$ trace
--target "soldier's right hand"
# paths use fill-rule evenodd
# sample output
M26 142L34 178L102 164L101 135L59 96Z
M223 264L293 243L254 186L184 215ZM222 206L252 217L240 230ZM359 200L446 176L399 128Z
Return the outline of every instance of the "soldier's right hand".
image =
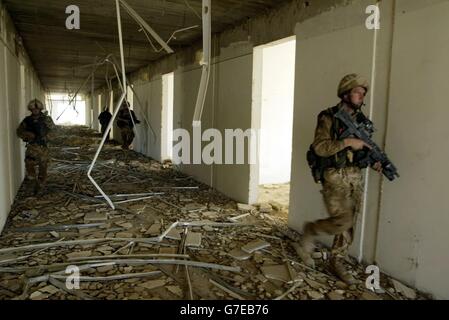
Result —
M350 147L355 151L361 150L365 147L371 149L373 148L362 140L353 138L346 138L348 139L344 139L344 142L346 147Z
M28 132L24 134L23 133L23 138L24 142L28 142L32 141L36 139L36 135L34 133Z

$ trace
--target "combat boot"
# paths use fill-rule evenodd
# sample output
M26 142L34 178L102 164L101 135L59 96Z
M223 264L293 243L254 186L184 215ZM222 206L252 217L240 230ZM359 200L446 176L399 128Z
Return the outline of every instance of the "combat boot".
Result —
M35 181L34 190L34 194L35 196L39 195L42 189L41 185L38 180Z
M304 228L304 233L301 240L301 245L295 244L295 247L294 245L296 251L298 255L305 265L309 266L307 267L315 268L315 263L311 255L315 247L313 240L313 236L312 236L314 233L313 229L313 225L311 223L307 223Z
M40 178L36 181L35 190L35 195L39 195L41 196L45 194L46 186L46 179L42 179Z
M36 183L36 179L28 177L26 177L23 183L23 185L22 187L24 191L24 193L26 197L30 197L34 196L34 194Z
M315 267L315 262L313 259L309 250L307 250L308 246L311 246L308 244L304 245L303 241L301 244L295 243L291 243L302 262L307 266L314 269Z
M349 271L344 265L341 259L336 258L332 258L330 262L330 271L336 276L348 285L352 285L357 283L357 281Z

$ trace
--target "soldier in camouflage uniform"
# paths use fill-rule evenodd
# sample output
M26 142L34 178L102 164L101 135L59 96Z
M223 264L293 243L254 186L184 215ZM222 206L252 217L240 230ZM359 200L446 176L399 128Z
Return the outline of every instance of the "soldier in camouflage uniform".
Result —
M112 117L112 114L109 112L108 107L105 107L103 111L104 112L101 112L98 118L99 121L101 125L101 131L102 137L105 133L107 128ZM105 141L108 142L110 138L109 135L109 131L108 133Z
M47 177L47 170L49 158L49 153L47 145L48 134L56 128L51 118L43 113L44 106L41 101L34 99L28 105L28 110L30 110L32 114L24 119L17 129L17 136L27 143L26 147L25 162L28 181L34 182L34 193L36 194L44 188ZM38 166L38 173L36 178L36 166Z
M129 109L129 104L125 101L122 105L117 116L117 126L120 128L122 140L122 149L129 150L130 145L131 145L135 136L133 128L134 128L134 124L139 124L140 122L133 111Z
M346 283L351 284L356 282L352 275L348 272L342 262L348 253L348 249L354 238L354 229L358 214L361 208L363 189L362 169L356 164L357 152L361 152L365 148L371 148L362 140L350 138L341 140L337 136L343 129L333 115L342 107L353 116L359 111L364 104L364 98L369 89L368 82L356 74L346 75L341 81L338 90L338 95L341 101L338 105L319 114L312 148L319 157L334 159L334 165L324 170L322 182L322 193L325 205L330 217L305 224L301 245L298 249L299 257L309 266L314 268L314 262L311 256L314 246L314 238L320 234L335 235L331 253L330 266L333 273ZM372 168L380 172L380 162Z

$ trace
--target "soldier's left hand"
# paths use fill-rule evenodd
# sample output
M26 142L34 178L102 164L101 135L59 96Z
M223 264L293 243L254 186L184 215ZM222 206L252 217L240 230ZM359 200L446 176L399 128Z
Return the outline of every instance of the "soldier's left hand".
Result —
M383 170L381 162L377 162L373 165L373 169L378 172L381 173Z

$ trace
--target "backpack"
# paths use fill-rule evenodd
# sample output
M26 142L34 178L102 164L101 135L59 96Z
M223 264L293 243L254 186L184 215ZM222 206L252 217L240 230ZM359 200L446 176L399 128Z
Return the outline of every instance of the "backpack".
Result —
M324 178L324 171L329 168L340 168L346 166L346 158L347 148L341 151L335 155L327 158L317 155L314 149L312 144L311 144L306 154L306 158L313 178L316 183L322 183ZM340 126L339 122L334 116L338 111L339 106L337 105L324 111L319 114L318 119L323 115L327 115L332 117L333 121L332 129L331 130L334 138L338 138L338 134Z

